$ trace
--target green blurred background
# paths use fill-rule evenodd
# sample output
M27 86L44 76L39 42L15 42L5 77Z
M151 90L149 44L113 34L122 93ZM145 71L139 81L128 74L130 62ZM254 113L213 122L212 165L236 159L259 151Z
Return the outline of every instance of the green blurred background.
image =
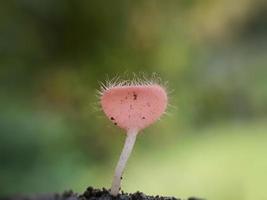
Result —
M267 5L265 0L223 0L137 1L117 0L113 1L59 0L11 0L0 2L0 189L1 195L59 192L69 188L81 193L89 185L96 187L109 187L115 166L122 147L125 136L123 132L112 125L103 115L97 104L96 90L99 89L99 81L103 82L108 77L142 72L150 76L154 71L165 81L169 81L170 103L167 115L160 121L140 134L124 175L122 190L129 192L142 191L147 194L173 195L179 197L195 196L221 200L254 199L267 199L267 33Z

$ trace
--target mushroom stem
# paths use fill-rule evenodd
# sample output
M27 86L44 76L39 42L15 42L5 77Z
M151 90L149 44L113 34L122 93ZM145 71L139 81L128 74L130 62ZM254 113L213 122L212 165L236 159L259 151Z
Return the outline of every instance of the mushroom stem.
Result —
M127 133L127 135L124 146L122 151L118 162L115 170L115 174L113 180L111 190L111 195L116 196L119 192L121 184L121 181L122 175L128 159L132 151L134 144L135 144L136 136L138 132L138 131L134 129L130 129Z

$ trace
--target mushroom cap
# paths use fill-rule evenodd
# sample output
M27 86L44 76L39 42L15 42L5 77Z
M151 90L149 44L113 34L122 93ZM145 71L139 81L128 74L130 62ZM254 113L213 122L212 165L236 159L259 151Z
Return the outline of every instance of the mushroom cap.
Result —
M126 131L135 129L139 131L147 127L152 124L159 119L164 112L167 106L168 99L167 94L164 88L157 84L151 84L153 85L119 86L115 86L107 89L103 91L100 99L102 108L107 117L116 125L123 129L127 130Z

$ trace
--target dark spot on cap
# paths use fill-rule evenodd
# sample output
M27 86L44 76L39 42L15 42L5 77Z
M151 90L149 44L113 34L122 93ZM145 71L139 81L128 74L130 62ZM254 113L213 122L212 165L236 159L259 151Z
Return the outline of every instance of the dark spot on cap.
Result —
M116 120L112 117L109 119L114 120Z
M117 125L116 121L114 124L115 125Z
M147 119L144 117L142 117L142 119Z
M134 91L133 94L134 100L138 99L137 98L137 95Z

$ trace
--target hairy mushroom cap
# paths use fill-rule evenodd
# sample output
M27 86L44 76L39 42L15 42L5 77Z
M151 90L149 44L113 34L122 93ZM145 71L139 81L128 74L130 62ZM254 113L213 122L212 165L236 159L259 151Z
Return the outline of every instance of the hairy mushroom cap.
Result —
M114 124L127 131L131 130L135 130L139 131L147 127L159 119L164 112L167 106L168 99L167 94L164 88L157 84L147 84L141 85L122 85L114 86L109 88L105 88L102 92L100 99L101 105L104 112L107 116Z

